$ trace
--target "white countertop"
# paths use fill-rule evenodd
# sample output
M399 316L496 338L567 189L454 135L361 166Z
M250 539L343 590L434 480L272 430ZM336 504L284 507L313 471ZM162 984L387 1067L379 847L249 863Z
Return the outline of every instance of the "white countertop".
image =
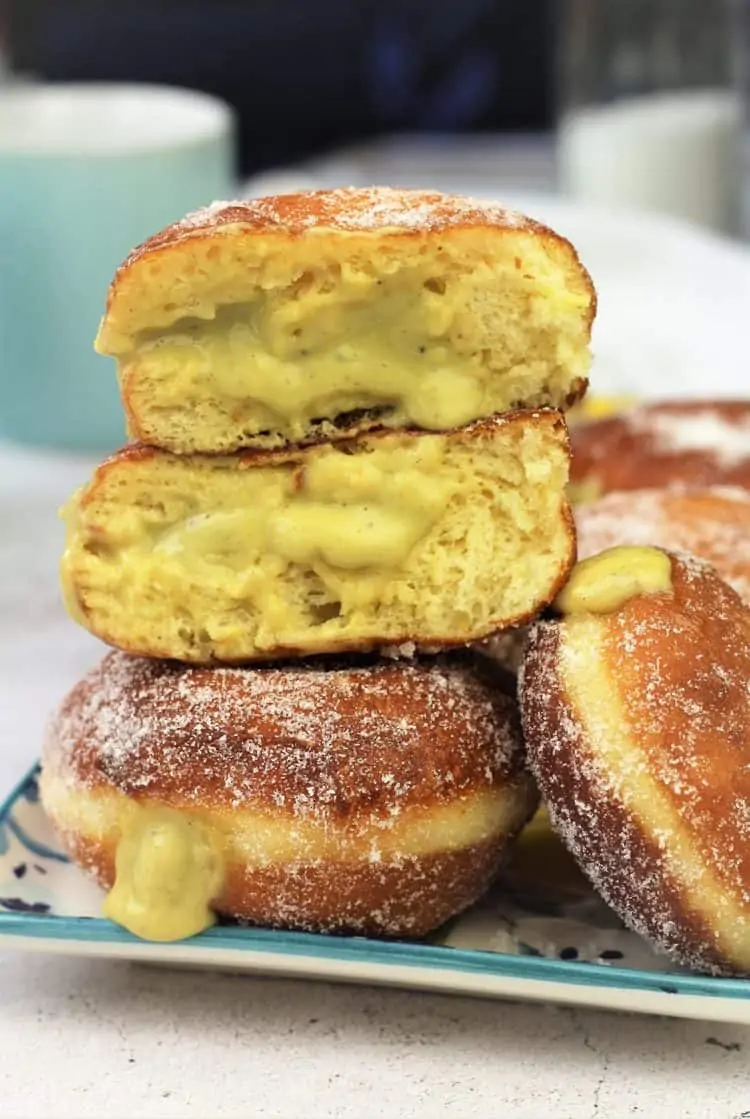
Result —
M3 1010L0 1021L0 1114L6 1119L107 1119L262 1116L277 1119L433 1119L446 1116L474 1119L615 1119L642 1115L646 1119L736 1119L750 1114L750 1086L747 1075L750 1027L724 1026L389 991L156 970L120 964L3 956Z
M750 1028L372 989L156 969L119 963L3 953L0 1022L0 1115L5 1119L102 1119L268 1116L277 1119L343 1119L501 1116L505 1119L569 1119L680 1116L684 1119L736 1119L750 1115L750 1083L747 1076ZM54 509L89 470L89 462L0 448L0 794L34 761L46 712L100 652L100 645L66 619L58 600L56 568L62 537Z

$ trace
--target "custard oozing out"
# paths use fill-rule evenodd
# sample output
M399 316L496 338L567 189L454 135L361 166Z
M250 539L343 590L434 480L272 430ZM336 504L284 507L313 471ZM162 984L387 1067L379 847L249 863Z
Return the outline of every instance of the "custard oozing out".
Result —
M576 564L566 585L556 599L554 605L558 612L565 615L586 613L603 614L614 612L631 599L641 595L672 592L672 573L670 556L658 548L643 546L618 546L606 550Z
M175 941L193 936L211 926L216 920L210 903L220 894L223 878L223 862L216 836L197 819L161 805L138 806L126 823L117 846L115 883L103 903L104 915L140 938L155 941Z

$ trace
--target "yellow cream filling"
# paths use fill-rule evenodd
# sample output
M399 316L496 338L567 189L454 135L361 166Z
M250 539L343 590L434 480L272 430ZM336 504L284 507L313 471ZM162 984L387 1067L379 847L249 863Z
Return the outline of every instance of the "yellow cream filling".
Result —
M260 554L293 563L310 564L319 561L343 570L396 567L405 561L412 549L440 517L453 487L428 472L441 464L440 448L431 441L424 449L414 468L410 469L403 453L385 457L378 451L362 459L340 454L315 459L297 474L269 471L257 472L253 507L198 514L169 530L155 545L155 550L178 555L184 567L193 566L196 560L220 562L236 569L251 567ZM397 470L399 459L407 469Z
M213 588L227 601L242 605L215 638L228 639L227 626L242 633L247 629L247 610L261 613L271 630L283 632L310 619L303 612L320 610L319 625L343 610L365 609L382 594L384 583L407 561L413 549L436 525L460 482L444 465L445 443L440 435L411 446L354 455L330 448L310 454L307 466L283 466L206 474L205 482L213 481L208 512L188 513L193 500L189 490L163 505L170 492L169 475L164 476L158 508L135 505L112 507L103 533L95 520L89 528L86 509L74 502L66 512L71 542L85 536L101 562L101 580L116 582L118 596L127 606L128 584L133 588L133 609L137 609L145 585L180 616L193 586ZM289 568L312 572L300 580L299 601L290 602L280 581ZM71 581L69 554L64 555L62 566L63 585ZM314 578L321 591L308 597L304 578Z
M594 613L611 613L633 598L643 594L670 593L672 589L671 559L660 549L644 546L616 546L576 564L567 583L555 601L554 606L561 614Z
M129 816L116 850L116 880L103 904L103 914L140 938L155 941L173 941L193 936L211 926L216 918L209 904L222 892L223 868L219 846L207 827L190 816L162 806L136 807Z
M181 409L192 395L216 394L234 416L247 408L257 429L299 424L361 408L398 407L406 421L433 430L460 426L483 414L486 373L478 362L471 362L468 343L464 354L446 342L446 335L460 320L466 304L465 290L458 295L405 285L402 276L384 280L350 269L332 293L316 288L289 299L288 292L264 293L250 303L217 307L213 320L184 319L163 332L143 332L137 340L134 353L123 358L124 367L132 360L159 373L159 407Z

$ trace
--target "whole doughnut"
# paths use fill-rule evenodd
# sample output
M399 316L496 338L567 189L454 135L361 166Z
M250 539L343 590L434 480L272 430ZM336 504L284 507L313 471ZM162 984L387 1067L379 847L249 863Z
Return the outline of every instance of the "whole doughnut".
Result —
M387 936L421 936L473 902L488 886L509 840L531 816L537 802L535 786L525 769L516 705L470 658L411 663L382 661L356 665L308 663L248 669L199 669L111 653L74 688L49 726L43 756L42 801L71 856L106 888L113 886L118 849L144 809L175 812L208 837L223 870L209 905L221 915L263 925L319 931L344 931Z
M643 572L653 579L666 559L672 589L637 594L603 613L577 612L533 627L520 681L520 703L530 762L553 825L589 880L626 923L685 966L719 975L750 972L750 611L710 567L692 558L681 558L653 549L638 549L649 555ZM584 589L584 566L579 564L564 595L570 601ZM587 570L596 578L596 558ZM618 573L633 576L633 564Z

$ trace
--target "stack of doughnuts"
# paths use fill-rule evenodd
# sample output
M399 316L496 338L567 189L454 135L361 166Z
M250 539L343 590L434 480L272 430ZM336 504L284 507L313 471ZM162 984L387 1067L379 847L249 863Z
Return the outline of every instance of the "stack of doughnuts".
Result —
M525 766L515 695L466 646L538 616L563 587L575 557L574 529L566 495L570 448L563 412L586 391L595 292L571 245L547 228L498 206L430 193L373 189L327 191L212 206L171 226L132 252L112 280L96 348L115 358L131 443L100 466L66 509L68 537L61 572L70 615L115 649L74 689L50 724L43 755L42 800L70 855L108 890L104 913L141 937L170 940L196 934L220 916L280 927L393 936L421 936L473 902L487 887L509 843L536 808L536 787Z

